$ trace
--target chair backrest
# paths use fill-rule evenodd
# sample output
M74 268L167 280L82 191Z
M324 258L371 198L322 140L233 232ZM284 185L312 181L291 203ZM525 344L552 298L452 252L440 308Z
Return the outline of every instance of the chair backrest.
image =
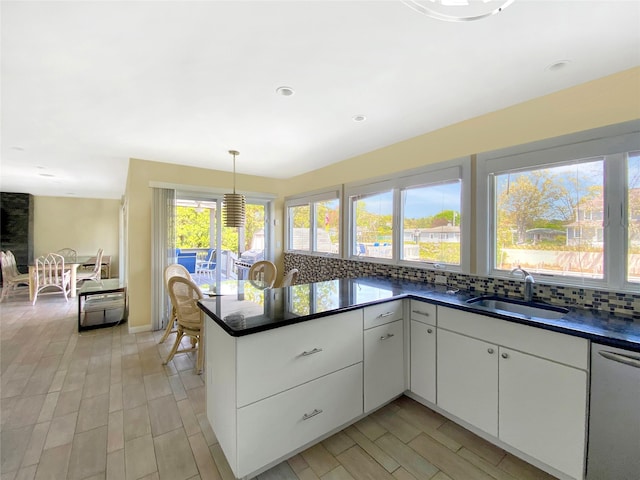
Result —
M216 249L214 248L212 248L208 250L208 251L206 259L206 262L210 263L216 261Z
M2 272L3 278L11 279L21 274L20 273L17 268L16 260L13 254L10 250L5 251L7 252L2 252L3 257L2 260Z
M248 275L248 280L258 281L264 283L266 287L273 287L277 276L277 268L274 263L266 260L262 260L254 263L250 268Z
M102 266L103 250L104 249L100 248L97 253L93 273L95 273L97 277L97 279L100 279L102 270Z
M169 280L173 277L179 277L191 280L191 276L187 269L182 265L175 263L167 266L164 271L164 275L165 287L168 289Z
M296 283L299 274L299 270L295 268L293 268L287 272L283 278L282 282L281 287L287 287L292 285Z
M168 290L171 301L176 313L178 324L190 330L197 330L202 328L204 316L202 310L197 306L197 301L204 298L199 288L191 279L178 276L172 276L168 282Z
M7 254L3 251L0 251L0 260L3 280L7 281L14 277L9 258Z
M6 250L6 259L10 268L11 276L15 277L16 276L21 275L21 272L19 272L15 258L14 254L10 250Z
M64 257L56 253L50 253L48 254L37 258L35 264L35 273L38 289L48 285L54 285L59 286L63 284L64 272Z
M69 261L76 261L77 259L77 254L76 250L67 247L59 250L56 253L62 256Z

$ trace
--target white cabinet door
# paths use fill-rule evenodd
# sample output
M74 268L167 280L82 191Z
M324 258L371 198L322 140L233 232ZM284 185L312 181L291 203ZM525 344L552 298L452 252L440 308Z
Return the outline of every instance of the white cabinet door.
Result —
M467 422L494 436L498 435L498 347L489 343L444 330L438 328L437 359L437 403L440 407Z
M436 327L412 319L411 324L411 383L410 388L412 392L420 396L429 402L436 403Z
M499 366L499 438L507 443L574 478L583 478L585 446L587 375L585 371L570 367L501 347Z
M365 412L372 410L404 392L405 388L404 363L404 340L403 319L364 331L364 408Z

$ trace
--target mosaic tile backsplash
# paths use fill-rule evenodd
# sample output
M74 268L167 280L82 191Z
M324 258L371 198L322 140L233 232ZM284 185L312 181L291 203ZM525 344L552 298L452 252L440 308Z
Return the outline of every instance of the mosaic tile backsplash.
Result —
M337 258L288 253L284 253L284 272L296 267L300 272L297 283L308 283L343 278L355 278L367 276L381 276L428 283L435 283L435 275L446 275L448 286L482 294L492 294L522 298L524 283L517 279L486 278L458 273L428 270L407 267L341 259ZM552 304L606 311L614 314L632 318L636 321L640 321L640 293L616 292L569 286L548 285L537 282L534 286L534 299Z

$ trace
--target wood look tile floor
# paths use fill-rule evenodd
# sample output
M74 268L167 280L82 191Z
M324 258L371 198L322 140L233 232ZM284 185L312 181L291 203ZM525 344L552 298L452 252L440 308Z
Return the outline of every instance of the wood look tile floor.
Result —
M205 416L205 388L202 377L193 374L193 354L180 354L166 366L161 365L175 337L161 345L157 344L162 332L129 334L126 325L77 334L77 299L67 301L56 295L40 297L34 307L22 296L11 297L0 305L1 429L1 480L82 479L151 480L214 479L233 480L233 476ZM421 479L444 480L515 480L548 479L552 477L483 440L407 397L401 397L377 412L258 476L260 480L292 479L307 480L408 480Z

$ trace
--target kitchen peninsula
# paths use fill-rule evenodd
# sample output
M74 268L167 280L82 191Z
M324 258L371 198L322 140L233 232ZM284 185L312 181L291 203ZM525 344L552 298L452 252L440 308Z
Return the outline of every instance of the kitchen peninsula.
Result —
M207 416L236 477L248 479L366 415L404 393L448 417L499 446L561 478L578 479L584 476L590 340L640 352L640 322L599 312L572 309L560 319L531 317L473 306L466 302L475 295L469 292L448 292L446 287L384 278L363 278L334 280L279 289L262 289L247 282L239 283L236 293L202 300L199 306L208 314L205 330ZM467 371L459 371L459 353L473 352L477 346L485 356L480 359L466 358L476 379L486 379L481 386L474 386L473 404L466 393ZM520 393L546 393L530 400L532 407L522 412ZM512 392L513 398L504 397L504 391Z

